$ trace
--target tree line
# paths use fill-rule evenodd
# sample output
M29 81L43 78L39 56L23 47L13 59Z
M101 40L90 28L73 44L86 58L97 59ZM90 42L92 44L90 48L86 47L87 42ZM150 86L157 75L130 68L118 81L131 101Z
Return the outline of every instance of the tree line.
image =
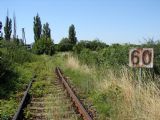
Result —
M37 14L33 19L33 23L34 41L32 51L37 54L42 54L53 55L57 49L57 51L68 51L72 50L75 45L76 45L77 41L76 33L75 28L75 27L72 23L70 26L68 32L68 37L62 38L62 39L58 45L55 45L51 36L51 30L49 26L49 24L47 21L46 23L42 25L41 20L41 19L38 13ZM15 39L14 36L12 40L11 36L12 32L12 19L7 15L6 17L4 29L4 39L2 35L0 39L0 40L11 41L12 41L19 45L19 44L24 45L24 41L23 40L18 38L18 35Z
M99 67L100 66L107 66L105 67L114 66L119 66L128 65L128 52L130 48L137 47L153 47L155 52L154 71L159 74L160 65L159 58L159 48L160 42L158 41L154 42L153 40L149 40L144 44L139 45L129 44L122 44L124 45L116 44L108 45L104 43L97 39L93 40L94 41L84 40L79 41L77 40L75 27L72 23L69 27L68 32L68 37L65 37L60 40L59 44L54 44L54 42L51 35L51 31L48 21L44 24L42 24L41 19L38 13L37 14L33 19L33 23L34 41L33 46L31 51L34 53L39 55L42 54L52 55L56 52L73 51L79 58L83 63L88 64L88 65L93 63L94 64ZM12 25L12 21L7 15L6 18L6 22L4 28L4 33L5 33L4 37L5 41L11 41ZM12 40L17 44L22 43L21 45L23 45L23 41L21 41L17 38Z

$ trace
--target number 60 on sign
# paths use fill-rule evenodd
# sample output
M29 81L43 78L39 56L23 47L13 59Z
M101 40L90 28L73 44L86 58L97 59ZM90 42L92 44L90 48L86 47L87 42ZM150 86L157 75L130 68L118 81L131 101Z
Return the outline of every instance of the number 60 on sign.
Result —
M153 66L153 61L154 53L153 48L132 48L134 49L130 49L129 54L129 66L132 67L141 67L152 68Z

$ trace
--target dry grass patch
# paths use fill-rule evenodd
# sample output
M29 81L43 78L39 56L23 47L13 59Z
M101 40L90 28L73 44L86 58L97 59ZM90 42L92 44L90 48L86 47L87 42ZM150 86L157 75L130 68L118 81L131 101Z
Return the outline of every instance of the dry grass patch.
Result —
M66 65L67 67L75 70L79 70L83 72L88 74L93 72L92 71L87 65L81 65L78 59L78 58L73 57L71 54L67 54L67 58Z
M128 76L127 70L125 69L124 69L120 72L122 72L121 76L117 78L113 73L110 73L110 77L106 77L106 78L99 86L99 91L103 93L104 92L109 91L110 87L113 86L119 86L117 87L121 90L123 97L122 102L117 104L119 104L116 113L118 115L114 115L114 112L111 116L111 118L118 119L126 119L130 120L135 119L141 120L139 119L150 120L156 120L160 119L160 97L159 95L160 91L155 84L152 81L146 80L150 82L144 83L140 84L142 85L137 84L136 80L133 80L132 75ZM112 106L115 107L117 106ZM113 118L112 116L113 114Z

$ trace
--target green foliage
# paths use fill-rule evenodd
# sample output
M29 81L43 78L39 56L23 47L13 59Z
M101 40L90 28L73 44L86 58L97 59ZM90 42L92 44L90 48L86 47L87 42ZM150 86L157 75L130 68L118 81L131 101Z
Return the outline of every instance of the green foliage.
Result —
M6 16L6 22L4 27L5 39L9 41L11 36L12 30L12 20L8 18L10 17Z
M51 38L51 31L49 27L49 24L47 23L43 25L43 36L45 36L47 38Z
M85 93L90 93L93 89L91 86L92 81L93 83L91 76L87 74L82 71L79 70L79 71L74 70L67 68L62 69L64 70L66 76L68 76L73 79L69 82L71 82L77 87L75 88L81 91L81 94L77 94L80 96L81 95L83 95L83 96L87 94Z
M26 50L26 48L20 45L18 45L14 42L7 42L2 40L1 42L0 40L1 48L0 46L0 50L2 53L2 57L5 58L13 63L17 63L22 64L26 62L30 62L34 59L33 54L32 54Z
M71 44L75 45L77 42L76 33L74 25L72 24L69 28L69 34L68 38Z
M80 41L73 49L76 56L78 56L79 60L83 63L89 65L93 65L99 67L112 68L116 69L121 67L122 66L128 66L129 60L129 50L132 48L140 48L138 47L145 48L154 48L154 73L159 74L160 74L160 49L160 42L158 41L154 41L151 39L150 39L144 44L140 45L126 44L122 45L118 44L113 44L109 46L106 45L106 47L102 42L102 44L97 41L90 42L88 41Z
M37 14L34 18L34 23L33 21L34 25L33 28L34 34L34 38L35 42L40 39L41 35L42 29L41 21L39 15Z
M82 41L75 46L74 49L75 54L73 54L79 57L80 63L93 67L93 68L96 67L97 71L96 69L97 75L99 71L101 75L103 73L105 77L107 73L102 70L107 69L111 69L114 75L118 77L120 74L119 69L120 69L125 66L129 67L128 66L129 60L129 50L132 48L154 48L154 73L159 74L160 74L160 42L158 41L149 40L144 44L140 45L122 44L124 45L117 44L113 44L97 50L95 49L96 47L94 49L90 48L90 44L86 42ZM121 88L116 84L112 83L111 85L105 87L107 87L105 90L101 91L97 91L97 89L93 87L92 92L84 96L88 96L93 102L96 107L99 114L99 119L103 120L108 119L118 120L119 118L118 114L119 115L121 115L122 110L121 110L124 106L125 105L124 100L125 100L123 92ZM145 84L152 79L151 69L144 69L144 71L142 77L145 77L144 82ZM74 81L75 87L80 86L84 89L85 89L86 85L76 84ZM72 81L77 80L78 77L72 75ZM158 87L159 87L159 81L155 81L158 79L153 80ZM100 75L97 76L93 75L92 76L96 77L96 81L100 79L98 78L102 76ZM78 74L78 70L77 73L76 72L76 70L74 74L77 74ZM86 81L82 79L82 83ZM131 75L131 71L130 70L129 75ZM78 76L84 76L80 72L81 75ZM87 76L85 80L88 80ZM74 73L72 73L68 74L70 75ZM134 80L136 79L135 77Z
M32 65L27 63L27 64L19 66L17 64L15 67L12 71L12 72L5 74L5 76L1 79L0 84L0 119L5 120L11 119L15 113L17 109L21 99L22 99L24 90L25 90L27 85L31 79L33 75L34 70L32 70L31 66L34 66Z
M45 89L50 85L44 80L39 80L33 84L31 90L31 92L29 92L33 95L31 96L38 97L42 97L44 95L48 93L48 89Z
M107 115L108 118L115 119L119 119L115 117L117 117L117 113L119 112L119 107L120 109L121 102L123 102L124 96L123 96L121 88L118 86L113 84L111 85L107 88L108 89L103 91L105 92L93 92L91 96L94 102L94 106L95 104L98 111L99 114L100 112L100 117L101 119L105 119Z
M14 68L12 68L12 71L7 71L0 79L0 98L4 99L5 98L7 99L18 91L24 90L26 86L27 83L28 85L29 79L30 81L33 75L34 70L31 69L31 66L34 66L27 63L25 64L24 64L19 67L18 64L14 65Z
M0 107L1 105L0 112L0 119L3 120L10 120L12 117L14 112L16 111L17 107L17 103L12 99L11 99L7 101L3 100L0 100Z
M47 23L43 25L43 33L40 39L36 41L35 42L33 46L33 52L37 54L42 54L53 55L54 53L54 45L52 40L51 37L50 31L51 31L49 27L49 24Z
M0 63L1 67L0 70L1 74L0 81L0 119L6 120L11 119L16 111L21 100L23 96L23 93L32 77L34 73L42 75L42 77L37 77L40 79L44 79L46 74L45 74L45 70L48 74L47 67L53 64L51 60L51 62L49 62L50 58L49 56L41 57L42 56L37 56L27 51L23 46L19 45L18 46L15 42L9 41L11 42L2 40L1 42L0 40L0 58L1 56ZM39 96L48 92L48 90L42 87L47 86L51 85L45 82L47 81L45 81L35 84L35 93ZM45 68L40 66L48 66ZM53 73L53 66L51 70ZM45 64L49 61L48 65ZM2 76L3 72L5 74ZM26 115L29 116L29 113ZM45 62L43 61L46 60Z
M90 66L90 65L94 65L97 64L97 58L98 60L97 55L98 55L97 52L92 51L88 49L84 48L85 49L82 49L79 55L79 57L80 61L84 64L86 64Z
M31 112L28 106L27 107L26 109L25 107L24 114L24 118L27 119L31 118L32 114L31 116Z
M54 53L54 46L53 41L49 38L44 37L46 36L42 36L40 40L36 41L33 45L33 52L40 55L41 54L53 55Z
M79 42L78 43L74 48L74 51L79 54L81 50L85 48L89 49L93 51L97 51L106 47L108 47L108 45L104 44L106 43L101 42L98 40L88 41L86 40L82 40Z
M68 38L62 38L62 39L59 44L58 47L58 51L63 51L61 52L67 51L71 51L73 47L73 44L71 44Z
M14 115L16 111L19 103L23 96L23 93L26 88L26 86L29 82L31 79L33 75L33 70L26 64L27 65L20 66L16 65L12 72L5 74L5 75L2 80L1 78L0 85L0 119L7 119L5 120L11 119L12 116L13 118L13 113Z
M26 62L30 62L36 60L33 54L27 51L23 46L19 45L18 45L14 42L10 42L2 40L1 42L0 40L0 69L1 67L0 72L0 79L2 79L5 74L10 73L12 73L10 72L14 70L13 69L16 63L17 64L22 64Z
M81 62L88 65L93 65L99 67L118 67L123 65L127 66L128 64L128 57L129 49L132 47L129 45L124 45L114 44L110 46L105 45L105 44L93 41L93 43L83 42L82 40L82 43L76 45L75 49L74 50L76 54ZM91 48L90 45L93 47L94 48ZM95 45L92 46L93 45L91 44L95 44ZM86 49L87 48L89 49ZM96 50L98 51L95 51Z
M28 84L31 79L33 75L33 69L31 69L31 66L33 67L33 65L30 66L30 62L32 62L36 61L36 59L35 55L27 51L23 46L19 45L18 45L13 41L7 41L1 40L0 43L0 119L6 120L11 119L17 108L23 94L21 95L20 93L26 89L26 85Z
M122 46L124 45L114 44L113 45L109 47L99 51L98 61L100 65L111 66L111 67L115 66L119 66L126 65L127 67L128 61L129 51L129 47L131 46L127 45Z
M58 51L63 51L61 52L68 51L72 51L74 46L76 45L77 41L75 28L73 24L69 27L69 33L68 38L62 38L62 39L59 44L58 47Z
M65 76L69 76L69 81L72 85L76 87L76 90L79 98L85 98L85 103L84 101L85 106L89 105L86 103L93 104L96 109L98 116L99 119L102 120L106 120L107 117L114 120L114 119L118 119L117 112L118 114L120 110L118 109L122 108L121 104L125 98L124 97L121 87L120 87L116 84L113 83L108 86L106 86L107 88L103 90L103 87L101 91L99 88L99 83L101 83L103 82L99 80L101 79L104 79L102 78L99 79L100 75L98 72L105 72L103 71L96 70L96 72L93 71L95 70L88 72L84 72L83 69L86 69L81 66L83 68L79 68L81 67L75 69L70 67L65 67L63 68ZM97 54L96 56L95 52L91 51L88 49L83 49L84 52L86 56L81 56L86 60L88 58L88 63L94 64L96 63L93 63L95 62L91 63L92 61L89 60L95 60L93 59L95 58L90 58L91 55L93 57L93 54L94 54L96 58ZM106 75L107 74L103 75L106 76ZM83 61L86 62L87 62L87 61Z
M11 63L4 55L3 57L1 50L0 52L0 69L1 67L0 72L0 78L4 76L3 75L8 71L11 70L11 66L10 68L11 64Z

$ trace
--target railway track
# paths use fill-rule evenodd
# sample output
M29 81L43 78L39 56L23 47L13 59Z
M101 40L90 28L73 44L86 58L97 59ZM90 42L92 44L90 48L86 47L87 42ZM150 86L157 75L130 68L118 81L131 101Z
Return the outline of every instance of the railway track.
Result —
M31 100L30 104L27 107L29 114L28 116L31 116L26 120L30 119L31 120L91 120L94 118L91 118L87 111L82 104L75 94L62 73L59 67L56 67L55 71L56 75L54 80L48 76L47 78L51 80L45 82L49 82L49 86L47 86L48 92L49 90L48 94L44 95L41 97L32 97ZM22 118L20 119L17 117L16 119L15 116L13 120L22 120ZM25 119L24 117L23 119Z
M76 108L77 108L78 113L81 115L84 120L92 120L92 119L88 113L87 111L82 104L73 91L69 85L67 81L67 78L66 80L62 73L59 67L56 67L55 71L57 76L58 77L60 81L63 85L66 90L68 95L70 96L71 100Z

